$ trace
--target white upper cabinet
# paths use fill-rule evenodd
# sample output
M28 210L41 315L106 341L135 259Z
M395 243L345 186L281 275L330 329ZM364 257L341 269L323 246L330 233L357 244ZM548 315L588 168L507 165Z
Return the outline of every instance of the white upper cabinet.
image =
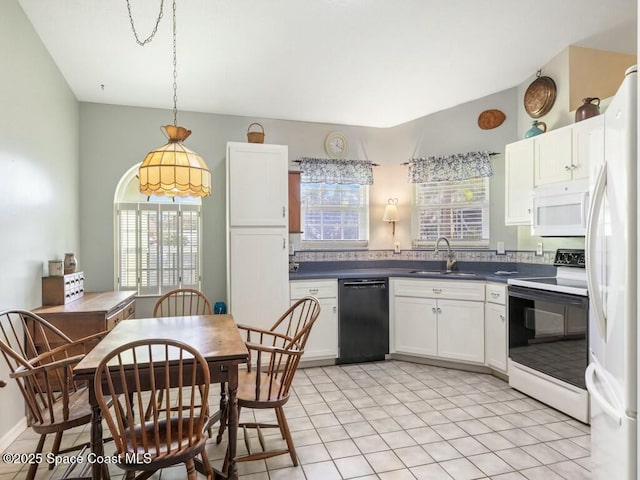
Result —
M589 178L589 166L593 157L603 155L604 147L604 116L596 116L568 126L534 137L535 151L535 186L585 179Z
M598 165L604 156L604 116L600 115L577 123L573 125L573 156L574 160L572 170L572 180L589 179L589 170L591 164Z
M506 145L505 152L505 225L530 225L532 221L532 205L534 181L534 142L532 138Z
M571 180L572 150L572 131L571 127L564 127L534 137L535 155L534 165L535 169L534 185L538 186Z
M229 205L229 226L288 226L288 146L231 142L227 145L227 153ZM234 187L229 189L229 184Z

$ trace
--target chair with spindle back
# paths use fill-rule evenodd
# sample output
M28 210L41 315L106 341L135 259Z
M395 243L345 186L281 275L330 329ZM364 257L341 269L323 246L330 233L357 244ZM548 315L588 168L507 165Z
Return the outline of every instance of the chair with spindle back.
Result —
M155 304L153 314L154 317L169 317L193 315L203 315L212 314L212 307L210 302L206 296L200 291L193 289L175 289L163 295Z
M48 322L32 312L16 309L0 311L0 350L9 368L9 376L15 379L26 403L30 427L40 436L34 455L41 454L48 434L55 434L51 453L58 455L83 448L86 444L79 445L64 449L60 448L63 433L72 428L90 423L91 413L88 397L88 390L84 384L76 384L73 380L73 368L84 356L107 332L102 332L74 341ZM31 480L35 477L39 462L34 462L30 465L26 479ZM54 463L49 462L49 469L53 469Z
M126 479L146 479L157 470L180 463L185 463L188 480L196 480L195 460L197 456L201 457L207 479L213 480L213 475L205 449L207 437L204 432L208 424L208 411L207 398L209 390L210 372L206 361L196 349L184 343L168 339L148 339L127 343L108 353L97 367L94 381L96 398L115 443L119 467L126 471ZM170 404L175 401L180 407L175 409L163 408L153 401L161 390L165 399ZM107 401L109 397L118 398L118 408L110 409ZM145 411L149 404L149 392L152 404L150 420L145 420ZM130 367L132 360L134 367Z
M196 289L184 288L179 289L175 289L163 295L155 304L153 312L153 317L174 317L194 315L208 315L212 314L212 306L205 294ZM159 391L158 396L156 400L159 406L163 404L163 391ZM149 418L150 410L147 410L145 418ZM224 391L224 386L221 386L221 390ZM224 403L224 397L220 403ZM174 405L170 408L177 408Z
M248 370L239 372L237 400L239 418L242 407L257 409L275 409L277 423L251 422L240 422L239 426L244 429L244 439L248 454L243 456L236 457L236 462L251 461L288 453L294 465L298 465L295 447L285 415L283 407L289 400L289 391L313 325L320 313L320 305L315 297L308 296L295 302L274 324L269 331L244 325L237 325L241 332L245 331L245 344L249 352ZM287 448L267 450L262 430L266 428L278 428L283 438L286 442ZM261 450L252 454L248 428L257 430ZM220 444L227 420L227 411L224 407L217 440Z

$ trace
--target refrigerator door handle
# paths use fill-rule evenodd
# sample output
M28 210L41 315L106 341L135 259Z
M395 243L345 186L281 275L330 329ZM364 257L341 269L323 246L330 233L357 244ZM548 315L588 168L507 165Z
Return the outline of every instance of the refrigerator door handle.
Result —
M593 265L593 260L596 256L596 247L597 243L595 237L607 183L607 164L606 162L601 165L595 184L594 190L589 209L588 216L586 238L586 249L588 264ZM599 328L602 338L606 340L606 315L602 296L599 292L596 276L593 268L587 268L587 282L589 294L589 298L593 308L595 318Z
M615 421L617 425L622 425L622 415L617 410L614 405L607 401L598 388L595 383L595 377L597 376L598 364L594 362L591 362L585 372L585 381L588 391L593 399L611 419ZM608 386L608 384L602 375L600 375L604 384Z

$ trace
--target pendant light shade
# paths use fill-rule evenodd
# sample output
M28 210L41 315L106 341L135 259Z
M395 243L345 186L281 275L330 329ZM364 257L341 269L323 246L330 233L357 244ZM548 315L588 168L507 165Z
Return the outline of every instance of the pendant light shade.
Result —
M157 195L185 197L192 196L204 197L211 195L211 173L201 156L184 146L182 142L190 135L191 131L179 126L168 125L162 127L169 139L168 143L148 153L139 168L140 192L148 196Z

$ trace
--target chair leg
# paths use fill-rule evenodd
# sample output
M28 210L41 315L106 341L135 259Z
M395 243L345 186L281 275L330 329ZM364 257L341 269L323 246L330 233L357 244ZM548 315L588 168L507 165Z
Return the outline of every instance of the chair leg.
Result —
M33 462L30 466L27 475L26 480L33 480L35 477L37 469L39 465L38 462ZM46 434L41 435L35 451L36 457L40 452L41 454L46 438Z
M277 407L276 410L279 421L280 428L284 435L293 465L297 467L298 463L297 456L294 443L292 438L286 418L282 407Z
M203 464L204 472L206 476L207 480L213 480L213 471L212 469L205 449L203 449L201 453L201 456Z
M197 480L197 473L195 468L195 464L193 459L189 459L185 461L185 465L187 470L187 479L190 480Z
M54 441L52 447L51 453L55 456L59 455L61 441L62 439L63 432L62 431L55 433ZM52 462L50 462L48 468L50 470L54 469L55 464Z

